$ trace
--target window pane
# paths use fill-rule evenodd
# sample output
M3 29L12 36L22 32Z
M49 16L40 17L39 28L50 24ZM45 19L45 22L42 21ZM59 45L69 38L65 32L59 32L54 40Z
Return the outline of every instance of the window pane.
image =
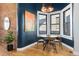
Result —
M51 31L59 31L59 25L51 25Z
M59 23L59 14L55 15L52 15L51 18L51 24L54 24Z
M60 30L59 32L59 24L60 20L59 22L60 18L59 20L59 14L54 14L56 15L51 15L51 23L50 27L51 25L50 29L50 33L53 34L59 34Z
M46 31L46 25L41 25L40 27L40 31Z
M63 14L64 18L63 16L64 20L63 18L64 26L63 24L64 35L66 35L70 36L70 9L69 9L65 11L64 12Z
M47 15L43 14L39 14L39 34L46 34L47 30L46 32L46 27L47 23L46 25Z
M40 14L39 17L39 23L42 24L46 24L46 15Z
M40 34L46 34L46 25L41 25L40 28Z
M61 22L59 21L59 17L56 17L56 23L57 23Z
M59 25L51 25L51 34L59 34Z

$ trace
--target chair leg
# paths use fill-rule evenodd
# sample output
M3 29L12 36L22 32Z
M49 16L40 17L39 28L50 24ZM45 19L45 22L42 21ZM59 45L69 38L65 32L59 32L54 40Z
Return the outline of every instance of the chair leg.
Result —
M53 43L52 46L54 50L55 53L57 53L56 44Z
M55 53L57 53L56 44L54 44L54 49Z
M45 42L43 45L43 52L45 49L47 44Z
M38 41L37 43L37 48L38 46Z
M63 47L61 42L59 42L59 46L63 49Z

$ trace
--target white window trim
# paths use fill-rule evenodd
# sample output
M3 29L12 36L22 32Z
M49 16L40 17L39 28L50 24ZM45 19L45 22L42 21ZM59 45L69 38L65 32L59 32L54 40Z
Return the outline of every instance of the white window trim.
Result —
M68 39L72 40L72 4L67 5L64 9L61 10L61 30L62 28L61 32L62 30L61 36ZM70 8L70 12L71 10L70 15L70 32L71 30L70 35L71 36L65 35L64 36L63 25L63 12L68 9Z

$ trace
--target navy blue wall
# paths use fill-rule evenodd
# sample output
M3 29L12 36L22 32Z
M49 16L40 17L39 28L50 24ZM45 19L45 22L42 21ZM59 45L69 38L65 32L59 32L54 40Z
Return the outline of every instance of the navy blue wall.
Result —
M62 36L62 42L72 47L73 49L74 47L74 40L70 40L66 38L63 38Z
M30 4L18 4L18 48L24 47L36 41L37 41L36 28L36 20L35 23L35 30L30 32L24 32L24 22L23 15L25 11L26 10L36 15L36 10L35 12L36 8L35 9L34 5Z

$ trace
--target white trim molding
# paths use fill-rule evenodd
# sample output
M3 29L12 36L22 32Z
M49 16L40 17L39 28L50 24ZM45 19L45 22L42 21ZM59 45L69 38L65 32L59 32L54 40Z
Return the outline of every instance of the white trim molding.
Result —
M68 45L64 43L62 43L62 45L68 48L69 48L72 52L74 48L73 48Z
M36 44L38 43L36 42L33 43L27 46L21 48L17 48L17 51L22 51L35 45Z
M72 40L72 3L66 6L66 7L61 10L61 26L60 24L61 27L61 31L60 29L61 35L61 36L70 40ZM66 35L64 35L63 27L64 29L63 24L64 24L63 21L63 16L64 14L62 13L68 9L70 8L70 36Z
M35 42L31 44L22 48L17 48L17 51L22 51L35 45L36 44L38 43L36 42ZM73 51L73 48L68 45L64 43L62 43L62 45L68 48L72 51Z

